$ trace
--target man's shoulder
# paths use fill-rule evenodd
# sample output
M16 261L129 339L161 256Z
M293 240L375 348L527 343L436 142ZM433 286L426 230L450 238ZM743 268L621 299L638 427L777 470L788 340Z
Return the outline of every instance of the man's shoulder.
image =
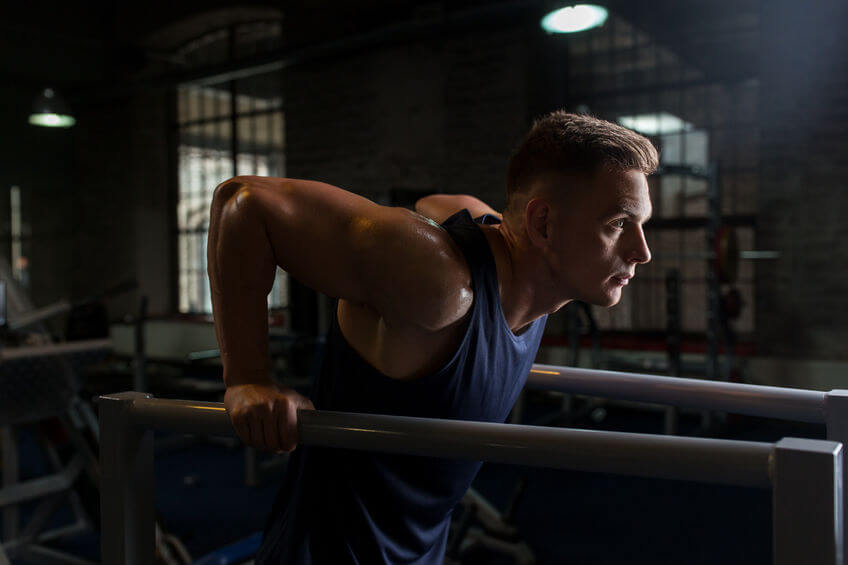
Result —
M467 312L473 298L470 271L462 249L446 228L420 215L405 209L384 209L385 216L380 226L368 230L370 241L356 247L378 247L382 252L374 255L382 257L373 269L380 274L373 279L372 306L388 323L395 326L406 325L416 326L423 330L437 331L453 324Z

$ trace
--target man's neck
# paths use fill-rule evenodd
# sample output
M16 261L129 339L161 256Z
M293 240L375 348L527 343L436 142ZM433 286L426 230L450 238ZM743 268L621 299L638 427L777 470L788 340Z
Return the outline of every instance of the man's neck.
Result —
M508 223L504 222L486 231L497 265L500 298L506 322L515 333L519 333L526 326L542 316L556 311L570 301L559 296L549 271L542 257L521 234L517 234Z

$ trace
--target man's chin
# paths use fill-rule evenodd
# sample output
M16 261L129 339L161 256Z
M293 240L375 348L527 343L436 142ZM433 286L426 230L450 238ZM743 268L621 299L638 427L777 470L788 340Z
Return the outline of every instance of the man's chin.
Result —
M622 297L622 293L620 288L617 288L607 293L606 293L600 301L593 303L602 307L608 308L612 307L616 305L620 302Z

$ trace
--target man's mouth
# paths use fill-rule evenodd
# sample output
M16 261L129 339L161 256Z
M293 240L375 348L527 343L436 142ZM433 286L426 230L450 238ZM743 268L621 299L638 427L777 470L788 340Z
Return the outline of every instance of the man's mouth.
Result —
M629 284L629 281L632 277L632 275L626 274L622 274L620 275L616 275L611 278L617 284L621 286L625 286L625 285Z

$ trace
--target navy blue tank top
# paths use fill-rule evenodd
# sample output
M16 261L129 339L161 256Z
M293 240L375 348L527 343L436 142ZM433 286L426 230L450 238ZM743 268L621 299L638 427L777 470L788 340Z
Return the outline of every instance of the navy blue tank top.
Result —
M263 542L255 561L258 565L299 564L439 564L443 562L451 513L480 469L481 462L300 446L291 456L286 476L265 529ZM471 272L474 297L464 336L455 354L439 372L409 381L388 378L371 366L350 347L335 320L328 339L327 353L311 397L317 409L422 417L504 422L524 384L534 359L544 330L545 318L533 322L517 337L507 325L500 302L495 262L487 238L465 209L442 224L463 252ZM499 221L489 215L477 221Z

